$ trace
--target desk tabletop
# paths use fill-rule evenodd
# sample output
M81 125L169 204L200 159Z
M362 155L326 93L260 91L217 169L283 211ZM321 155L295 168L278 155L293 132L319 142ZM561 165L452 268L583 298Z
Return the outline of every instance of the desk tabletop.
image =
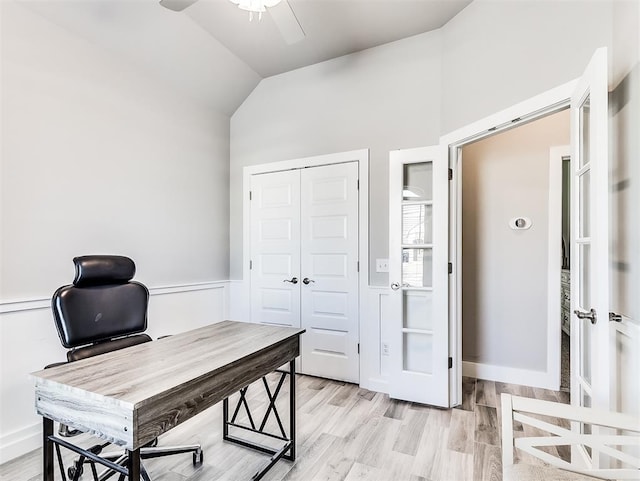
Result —
M234 362L240 362L246 357L304 332L304 329L272 326L231 321L224 321L180 334L52 368L31 373L34 377L112 399L124 403L135 405L143 404L154 397L206 374L210 374L227 367Z

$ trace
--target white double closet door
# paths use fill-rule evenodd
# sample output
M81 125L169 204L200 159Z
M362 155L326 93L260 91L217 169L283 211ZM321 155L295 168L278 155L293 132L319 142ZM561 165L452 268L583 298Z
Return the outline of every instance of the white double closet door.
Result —
M252 175L251 180L250 234L251 262L251 322L306 328L306 333L302 337L299 371L306 374L359 383L358 329L358 162L345 163Z

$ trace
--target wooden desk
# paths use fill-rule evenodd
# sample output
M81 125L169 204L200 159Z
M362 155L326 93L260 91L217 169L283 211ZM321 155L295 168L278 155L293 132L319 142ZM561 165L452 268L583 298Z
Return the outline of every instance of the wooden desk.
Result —
M296 373L293 360L299 355L299 339L304 329L280 327L225 321L188 332L33 373L35 378L36 410L43 418L44 481L53 481L53 420L95 435L125 448L130 454L127 466L130 481L139 481L139 448L157 437L288 362L292 373ZM291 375L292 426L290 430L295 431L295 375ZM290 459L295 457L295 436L290 432L293 443L290 449Z

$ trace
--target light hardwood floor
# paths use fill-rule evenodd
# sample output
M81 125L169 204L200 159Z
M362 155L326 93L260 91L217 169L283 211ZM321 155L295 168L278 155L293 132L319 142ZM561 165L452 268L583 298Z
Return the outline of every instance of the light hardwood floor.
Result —
M444 410L390 399L387 395L371 392L350 384L299 375L297 379L297 459L295 463L281 460L263 479L271 480L464 481L501 481L500 416L500 393L506 392L523 396L568 403L568 393L466 378L463 379L464 402L459 408ZM198 467L192 465L190 455L179 455L167 458L147 460L145 464L153 481L196 481L249 479L266 460L267 456L221 441L222 408L221 403L160 437L160 446L201 442L204 450L204 464ZM38 449L0 467L0 479L8 481L29 481L41 479L41 453ZM246 394L253 413L260 419L266 408L266 398L260 385L252 385ZM288 404L285 385L279 397L278 408L286 428ZM267 426L276 427L275 421L272 415ZM88 468L82 480L92 479ZM276 377L270 376L270 385L275 387ZM83 445L90 446L92 441L87 438ZM60 479L56 464L56 479Z

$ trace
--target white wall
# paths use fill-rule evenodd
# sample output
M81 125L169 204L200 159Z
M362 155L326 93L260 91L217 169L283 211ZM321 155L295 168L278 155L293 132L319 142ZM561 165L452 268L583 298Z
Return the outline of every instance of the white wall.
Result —
M549 147L570 144L570 126L569 111L565 111L465 146L462 155L462 311L463 361L522 370L547 371L547 305L549 301L548 273L549 257ZM531 228L524 230L512 230L508 222L515 217L528 217L532 223ZM554 301L560 302L559 279Z
M128 255L136 261L139 279L150 286L228 278L229 118L197 104L134 65L94 46L12 2L2 2L2 160L1 197L0 300L48 297L57 287L69 281L74 270L70 259L79 254L108 253Z
M263 80L231 118L231 278L242 278L242 167L250 165L366 148L370 148L370 280L372 284L387 284L387 274L375 274L375 259L388 256L388 155L390 150L437 143L440 130L438 113L440 102L440 33L436 32L420 35L269 78Z
M137 262L137 278L152 289L148 333L153 336L178 332L227 317L228 289L214 280L228 279L229 167L229 118L184 94L156 72L151 74L125 58L101 48L48 21L19 4L0 1L1 68L0 259L0 463L39 446L40 421L35 414L32 383L27 374L65 357L50 314L49 298L56 288L73 280L73 257L80 254L107 253L128 255Z
M580 76L596 48L611 45L612 17L612 1L589 0L567 1L533 0L518 1L502 0L475 0L443 28L443 53L442 130L445 134Z

